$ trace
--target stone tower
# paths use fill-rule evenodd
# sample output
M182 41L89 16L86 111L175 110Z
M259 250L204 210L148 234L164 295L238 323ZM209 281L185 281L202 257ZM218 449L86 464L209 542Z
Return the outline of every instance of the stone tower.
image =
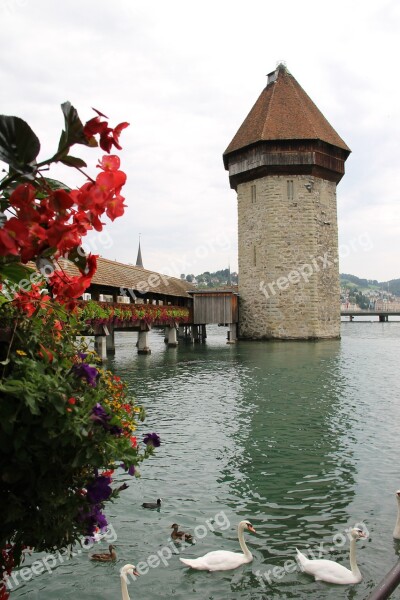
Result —
M340 299L336 197L336 186L344 174L344 164L351 151L284 65L280 64L268 77L267 85L224 153L224 165L229 172L230 186L237 191L238 211L239 293L240 298L239 337L246 339L305 339L334 338L340 336Z

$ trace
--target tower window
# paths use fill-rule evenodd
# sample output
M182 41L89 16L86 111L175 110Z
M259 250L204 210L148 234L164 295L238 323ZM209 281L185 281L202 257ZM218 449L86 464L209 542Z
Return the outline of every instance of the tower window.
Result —
M287 180L287 196L288 200L293 200L294 198L294 185L293 180Z
M251 202L254 203L256 202L256 185L252 185L251 188Z
M257 256L256 247L254 244L253 249L253 266L256 266L257 262Z

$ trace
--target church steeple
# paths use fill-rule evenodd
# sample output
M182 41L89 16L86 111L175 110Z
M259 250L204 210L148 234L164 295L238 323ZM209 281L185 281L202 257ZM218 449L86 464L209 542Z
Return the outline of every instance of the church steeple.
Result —
M143 268L143 264L141 250L140 239L140 235L139 237L139 244L137 258L136 262L136 266Z

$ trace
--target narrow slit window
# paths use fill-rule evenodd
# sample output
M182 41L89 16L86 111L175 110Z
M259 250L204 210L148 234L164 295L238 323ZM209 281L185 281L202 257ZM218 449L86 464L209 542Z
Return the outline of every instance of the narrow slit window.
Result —
M256 247L254 244L253 249L253 266L256 266L257 262L257 254Z
M294 184L293 180L287 180L287 194L288 200L293 200L294 198Z
M256 185L252 185L251 188L251 202L254 203L256 202Z

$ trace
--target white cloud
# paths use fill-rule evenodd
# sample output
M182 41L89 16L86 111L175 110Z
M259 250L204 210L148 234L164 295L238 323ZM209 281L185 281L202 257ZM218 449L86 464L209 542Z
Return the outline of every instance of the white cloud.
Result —
M397 255L399 224L398 146L400 123L400 85L397 75L397 55L400 9L397 0L339 0L322 12L320 0L288 0L283 3L230 0L191 2L184 0L115 1L71 0L67 3L44 0L4 0L0 10L2 27L0 112L24 117L40 137L44 157L53 152L64 120L58 105L70 99L84 121L92 116L93 106L107 114L112 125L126 119L132 125L122 133L122 167L128 173L126 215L108 226L114 243L102 255L131 263L136 260L139 231L145 267L160 271L185 259L188 267L175 274L231 267L237 269L236 201L222 163L222 154L265 85L267 75L281 59L352 150L342 182L337 186L340 239L345 243L367 231L374 239L373 253L359 252L341 259L340 270L375 279L400 277ZM225 232L229 239L229 247L211 243ZM92 163L94 153L82 153Z

